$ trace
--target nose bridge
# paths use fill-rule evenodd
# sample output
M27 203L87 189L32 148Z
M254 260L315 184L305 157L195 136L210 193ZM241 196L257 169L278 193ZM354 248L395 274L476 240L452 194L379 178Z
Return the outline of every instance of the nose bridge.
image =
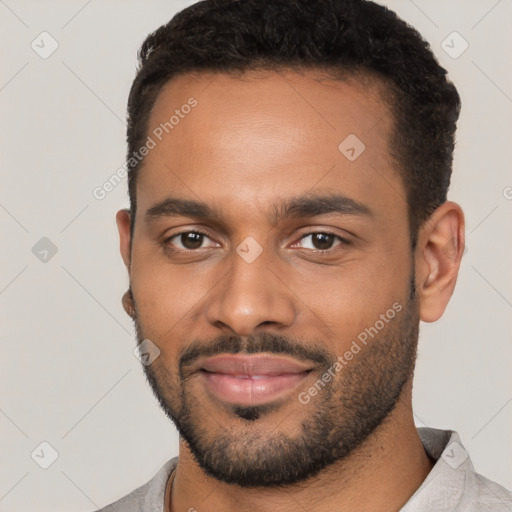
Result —
M227 326L240 335L250 335L259 325L271 323L281 327L291 325L295 317L295 309L291 295L278 276L278 269L274 268L276 261L269 249L265 249L249 236L233 251L229 258L230 269L212 295L207 308L208 321L212 324L219 326Z

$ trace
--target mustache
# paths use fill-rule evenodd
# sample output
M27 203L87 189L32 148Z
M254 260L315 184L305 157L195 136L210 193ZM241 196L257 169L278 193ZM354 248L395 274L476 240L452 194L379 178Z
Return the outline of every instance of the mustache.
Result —
M224 335L207 342L199 340L191 342L183 351L179 358L180 375L183 376L187 367L201 357L210 357L224 353L235 354L242 353L246 354L269 353L290 356L303 361L314 362L324 368L328 368L333 364L331 356L321 345L292 342L283 336L267 333L245 337L233 335Z

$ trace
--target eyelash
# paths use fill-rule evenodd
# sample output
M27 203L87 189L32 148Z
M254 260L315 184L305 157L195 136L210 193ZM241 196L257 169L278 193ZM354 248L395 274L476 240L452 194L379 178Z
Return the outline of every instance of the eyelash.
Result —
M310 252L316 254L330 254L333 250L334 252L339 245L350 245L350 241L333 232L320 230L321 231L313 231L308 233L304 233L299 239L300 241L309 236L317 234L332 235L341 242L327 250L315 249L306 249ZM196 249L176 249L170 246L170 241L185 234L192 233L204 236L210 238L209 234L200 230L186 230L174 234L163 241L163 244L167 250L177 253L193 253L198 251L202 248Z

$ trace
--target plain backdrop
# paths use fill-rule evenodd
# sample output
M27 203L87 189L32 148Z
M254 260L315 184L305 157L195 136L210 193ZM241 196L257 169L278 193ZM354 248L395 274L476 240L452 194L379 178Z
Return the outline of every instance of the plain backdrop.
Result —
M0 304L1 362L0 381L0 511L87 511L108 504L150 479L166 460L177 454L178 433L159 408L146 383L138 360L133 355L135 340L131 323L121 307L121 297L128 285L127 275L119 254L114 212L128 205L125 180L100 201L92 193L123 165L125 152L125 106L136 64L136 53L145 36L192 2L175 0L102 0L56 1L0 0L0 49L1 153L0 222L1 235ZM416 425L458 430L478 472L512 489L512 342L512 230L512 173L512 105L511 42L512 2L508 0L390 0L385 2L424 35L460 91L463 108L458 130L453 179L449 197L465 209L467 224L467 246L455 294L443 318L435 324L422 324L414 396ZM57 457L48 470L39 467Z

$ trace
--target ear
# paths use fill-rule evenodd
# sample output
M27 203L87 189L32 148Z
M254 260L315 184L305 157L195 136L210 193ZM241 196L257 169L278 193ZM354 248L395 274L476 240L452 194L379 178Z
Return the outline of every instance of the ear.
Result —
M418 235L418 242L415 253L416 273L416 288L419 300L420 319L425 322L435 322L442 316L454 290L459 269L464 249L465 238L464 233L465 225L463 212L458 204L448 201L437 208L425 223L420 227Z
M131 215L130 210L124 209L117 212L116 217L116 221L119 233L120 241L120 252L123 260L129 271L130 265L131 247L131 235L130 231L131 219Z

